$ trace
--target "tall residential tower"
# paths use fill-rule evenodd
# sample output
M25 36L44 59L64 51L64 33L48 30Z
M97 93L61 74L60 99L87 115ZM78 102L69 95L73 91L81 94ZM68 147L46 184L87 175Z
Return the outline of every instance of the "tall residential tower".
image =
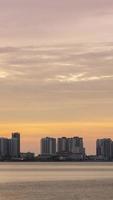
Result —
M12 144L13 151L16 156L16 157L20 157L20 133L16 132L12 133L12 142L11 140Z
M55 138L45 137L47 138L42 138L41 141L41 154L44 155L54 155L56 152L56 139Z

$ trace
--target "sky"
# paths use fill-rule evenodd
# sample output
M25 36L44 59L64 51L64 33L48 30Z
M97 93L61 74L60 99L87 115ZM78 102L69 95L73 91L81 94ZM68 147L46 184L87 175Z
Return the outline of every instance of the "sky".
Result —
M113 0L24 0L0 0L0 123L0 136L10 137L11 131L20 131L22 140L21 147L22 151L32 151L39 152L40 147L39 142L41 137L50 136L55 137L68 136L66 137L79 136L83 137L87 153L90 154L95 153L95 142L97 138L110 137L113 139L113 14L112 10L113 6Z

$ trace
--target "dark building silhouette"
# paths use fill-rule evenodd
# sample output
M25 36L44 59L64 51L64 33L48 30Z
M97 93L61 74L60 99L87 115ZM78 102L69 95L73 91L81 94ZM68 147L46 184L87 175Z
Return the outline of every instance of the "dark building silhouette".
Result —
M0 140L0 159L6 159L15 158L19 158L20 156L20 134L18 133L12 133L12 138L9 138L11 139L1 137Z
M52 155L56 154L56 139L55 138L45 137L47 138L42 138L41 141L41 154L44 155Z
M113 156L113 143L111 139L109 138L106 138L102 139L97 139L96 144L96 151L97 157L103 160L107 160L105 161L109 160L112 160Z
M71 153L75 154L80 153L82 154L86 152L85 151L83 144L83 138L77 137L70 138L62 137L63 138L58 138L57 146L58 152L59 153Z
M58 138L57 145L57 152L60 153L68 153L68 138L64 137L60 138Z
M84 160L85 158L85 149L83 143L83 138L78 137L68 138L64 137L58 138L57 143L57 148L56 147L56 139L54 138L46 137L41 139L41 158L46 160L52 158L50 157L47 156L57 156L56 157L56 159L61 160L65 160L69 161L76 160ZM56 152L56 148L57 150ZM53 158L54 159L55 157Z
M12 133L12 141L11 139L12 152L14 153L14 157L18 157L19 159L20 155L20 133L16 132Z
M0 158L3 159L9 156L9 146L8 143L9 145L8 140L7 138L2 138L4 137L0 138Z
M72 138L68 138L68 152L71 153L78 154L76 153L80 154L78 153L83 154L85 153L85 150L83 144L83 138L79 137L74 137Z

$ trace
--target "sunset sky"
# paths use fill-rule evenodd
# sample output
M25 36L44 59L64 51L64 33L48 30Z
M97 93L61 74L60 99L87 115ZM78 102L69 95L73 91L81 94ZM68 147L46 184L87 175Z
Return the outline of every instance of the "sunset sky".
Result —
M0 135L10 137L11 131L20 131L22 138L22 151L32 151L39 152L39 138L46 136L53 136L57 137L64 136L80 136L84 137L85 146L88 153L95 153L95 142L96 138L111 137L113 140L113 0L0 0Z

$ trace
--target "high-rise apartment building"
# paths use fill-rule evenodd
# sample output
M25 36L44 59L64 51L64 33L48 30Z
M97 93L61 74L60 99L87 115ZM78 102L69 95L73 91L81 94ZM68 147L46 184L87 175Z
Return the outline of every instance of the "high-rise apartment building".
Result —
M9 141L9 154L11 158L18 158L19 157L18 148L18 142L17 138L11 138Z
M8 157L8 152L9 154L8 149L8 139L6 138L0 138L0 158L4 158Z
M15 157L20 157L20 133L16 132L15 132L13 133L12 134L12 142L11 140L12 146L12 151L14 152L15 150L15 153L13 153L17 156Z
M85 157L85 150L83 144L83 138L78 137L68 138L64 137L60 138L58 138L57 143L57 148L56 147L56 140L55 138L45 137L47 138L42 138L41 141L41 155L52 155L56 154L57 158L59 157L60 159L75 160L83 160ZM56 148L57 150L56 152ZM57 154L55 153L57 152Z
M112 152L113 154L113 143L111 139L109 138L105 138L103 139L97 139L96 144L96 151L97 157L105 160L111 160L113 157Z
M56 139L55 138L45 137L47 138L42 138L41 141L41 154L44 155L54 155L56 152Z
M57 145L57 152L60 153L68 153L68 138L64 137L60 138L58 138Z
M68 152L74 154L85 154L85 150L83 144L83 138L78 137L74 137L72 138L68 138Z
M18 133L12 133L12 138L8 139L9 138L0 138L0 159L9 158L19 158L20 156L20 134Z

